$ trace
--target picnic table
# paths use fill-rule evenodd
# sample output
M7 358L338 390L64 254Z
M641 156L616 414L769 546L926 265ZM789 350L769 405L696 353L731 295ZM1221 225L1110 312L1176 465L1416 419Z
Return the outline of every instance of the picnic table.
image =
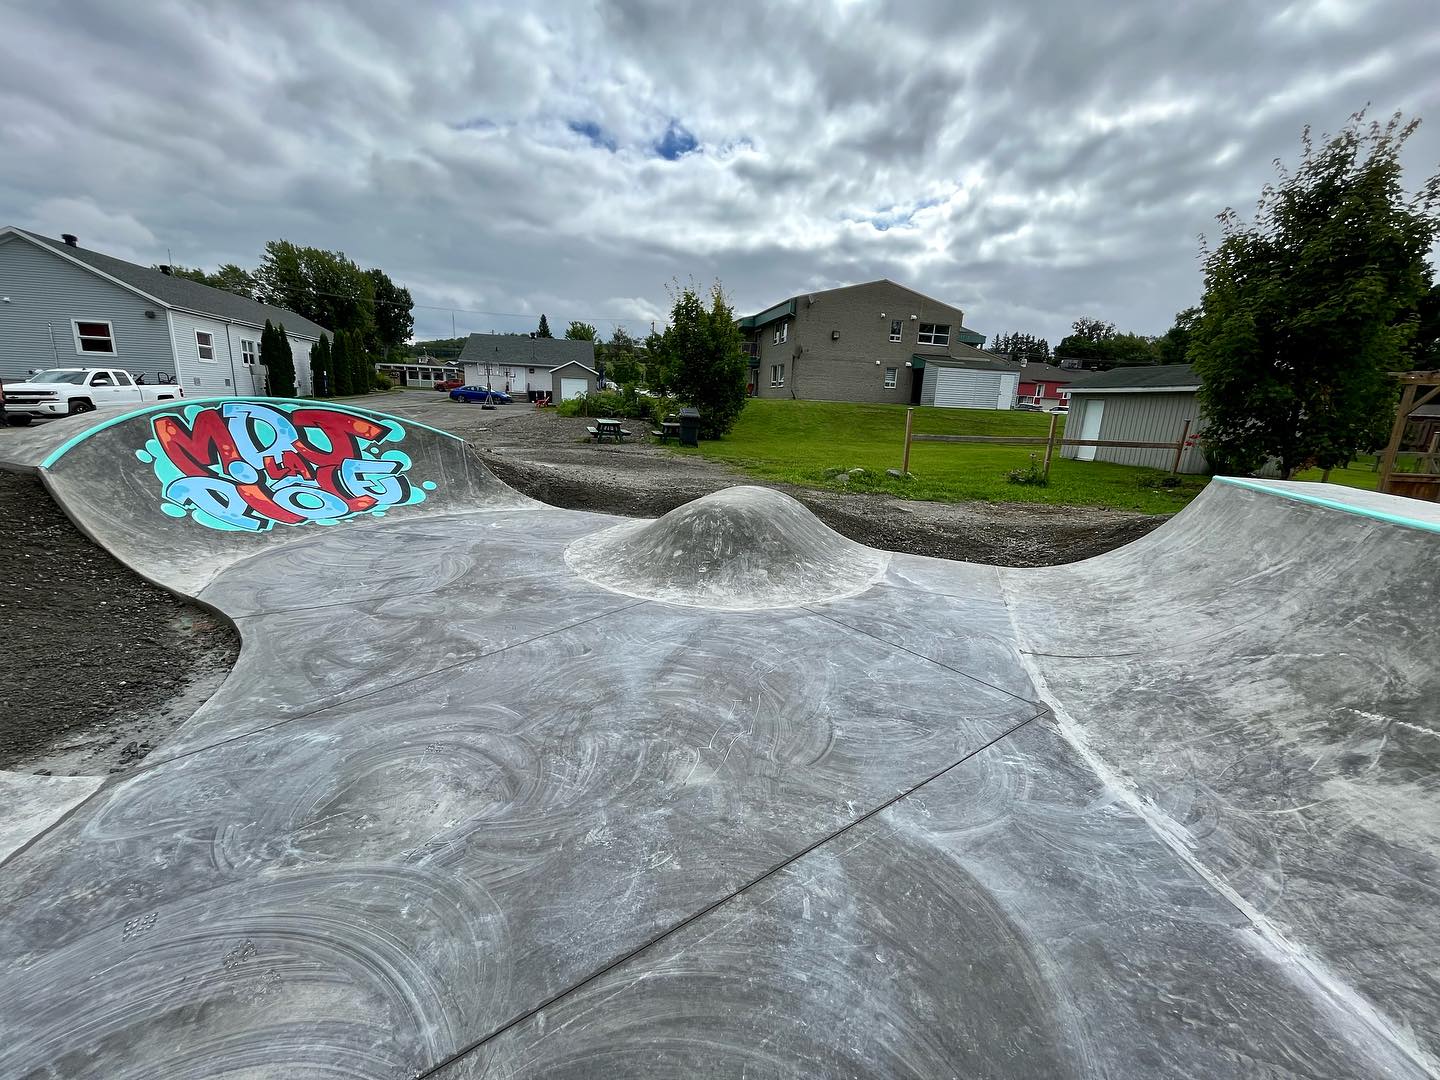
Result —
M599 442L608 437L616 442L623 442L624 438L632 433L625 429L621 420L609 418L596 418L594 427L588 427L587 430L595 442Z
M678 420L667 420L661 422L659 429L652 431L652 436L659 438L662 442L666 442L671 438L679 438L680 426Z

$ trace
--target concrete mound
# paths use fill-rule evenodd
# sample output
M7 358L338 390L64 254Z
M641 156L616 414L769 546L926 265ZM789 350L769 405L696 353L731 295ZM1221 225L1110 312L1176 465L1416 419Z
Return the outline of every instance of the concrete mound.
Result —
M794 498L770 489L740 485L697 499L655 520L630 522L577 539L566 549L566 562L579 576L622 594L676 604L725 610L757 610L820 602L864 592L886 572L889 554L853 542L828 528Z

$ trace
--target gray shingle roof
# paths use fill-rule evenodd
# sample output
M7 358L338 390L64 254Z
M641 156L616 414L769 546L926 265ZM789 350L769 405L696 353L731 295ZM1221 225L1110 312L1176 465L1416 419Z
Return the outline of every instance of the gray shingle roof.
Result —
M1021 370L1019 364L1006 357L957 342L950 344L947 354L913 354L912 360L924 361L924 365L948 366L969 369L1015 373Z
M126 261L25 230L15 231L63 255L77 260L169 306L233 321L262 326L267 319L276 325L283 323L288 333L301 337L314 338L329 331L297 313Z
M512 366L538 366L553 368L569 362L578 362L593 369L595 362L593 342L554 338L532 338L527 335L475 334L469 335L458 360L462 363L497 363Z
M1139 389L1167 389L1198 388L1201 381L1190 364L1173 364L1169 365L1145 365L1114 368L1108 371L1087 373L1083 379L1076 379L1071 388L1071 392L1082 392L1094 390Z
M1061 368L1050 364L1039 362L1029 362L1020 368L1020 373L1022 380L1032 381L1063 382L1067 383L1075 381L1085 373L1072 369Z

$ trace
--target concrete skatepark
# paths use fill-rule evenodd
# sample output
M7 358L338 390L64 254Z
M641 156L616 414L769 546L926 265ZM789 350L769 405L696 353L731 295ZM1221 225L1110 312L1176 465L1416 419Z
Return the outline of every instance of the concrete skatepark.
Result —
M1415 1077L1440 1075L1440 718L1440 515L1435 506L1319 485L1217 480L1184 512L1142 541L1078 564L1024 571L879 552L835 535L785 494L734 488L646 522L557 509L514 493L445 432L344 405L206 400L48 425L9 445L8 466L33 469L80 530L142 575L234 620L244 649L224 688L135 772L112 780L5 776L6 858L0 877L0 1077L537 1077L542 1076Z

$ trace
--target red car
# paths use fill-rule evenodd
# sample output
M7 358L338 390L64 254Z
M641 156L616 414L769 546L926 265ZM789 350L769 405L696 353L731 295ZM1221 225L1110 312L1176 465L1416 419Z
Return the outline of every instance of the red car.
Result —
M447 392L451 390L456 389L464 385L463 380L459 379L451 379L434 383L434 388L436 391Z

